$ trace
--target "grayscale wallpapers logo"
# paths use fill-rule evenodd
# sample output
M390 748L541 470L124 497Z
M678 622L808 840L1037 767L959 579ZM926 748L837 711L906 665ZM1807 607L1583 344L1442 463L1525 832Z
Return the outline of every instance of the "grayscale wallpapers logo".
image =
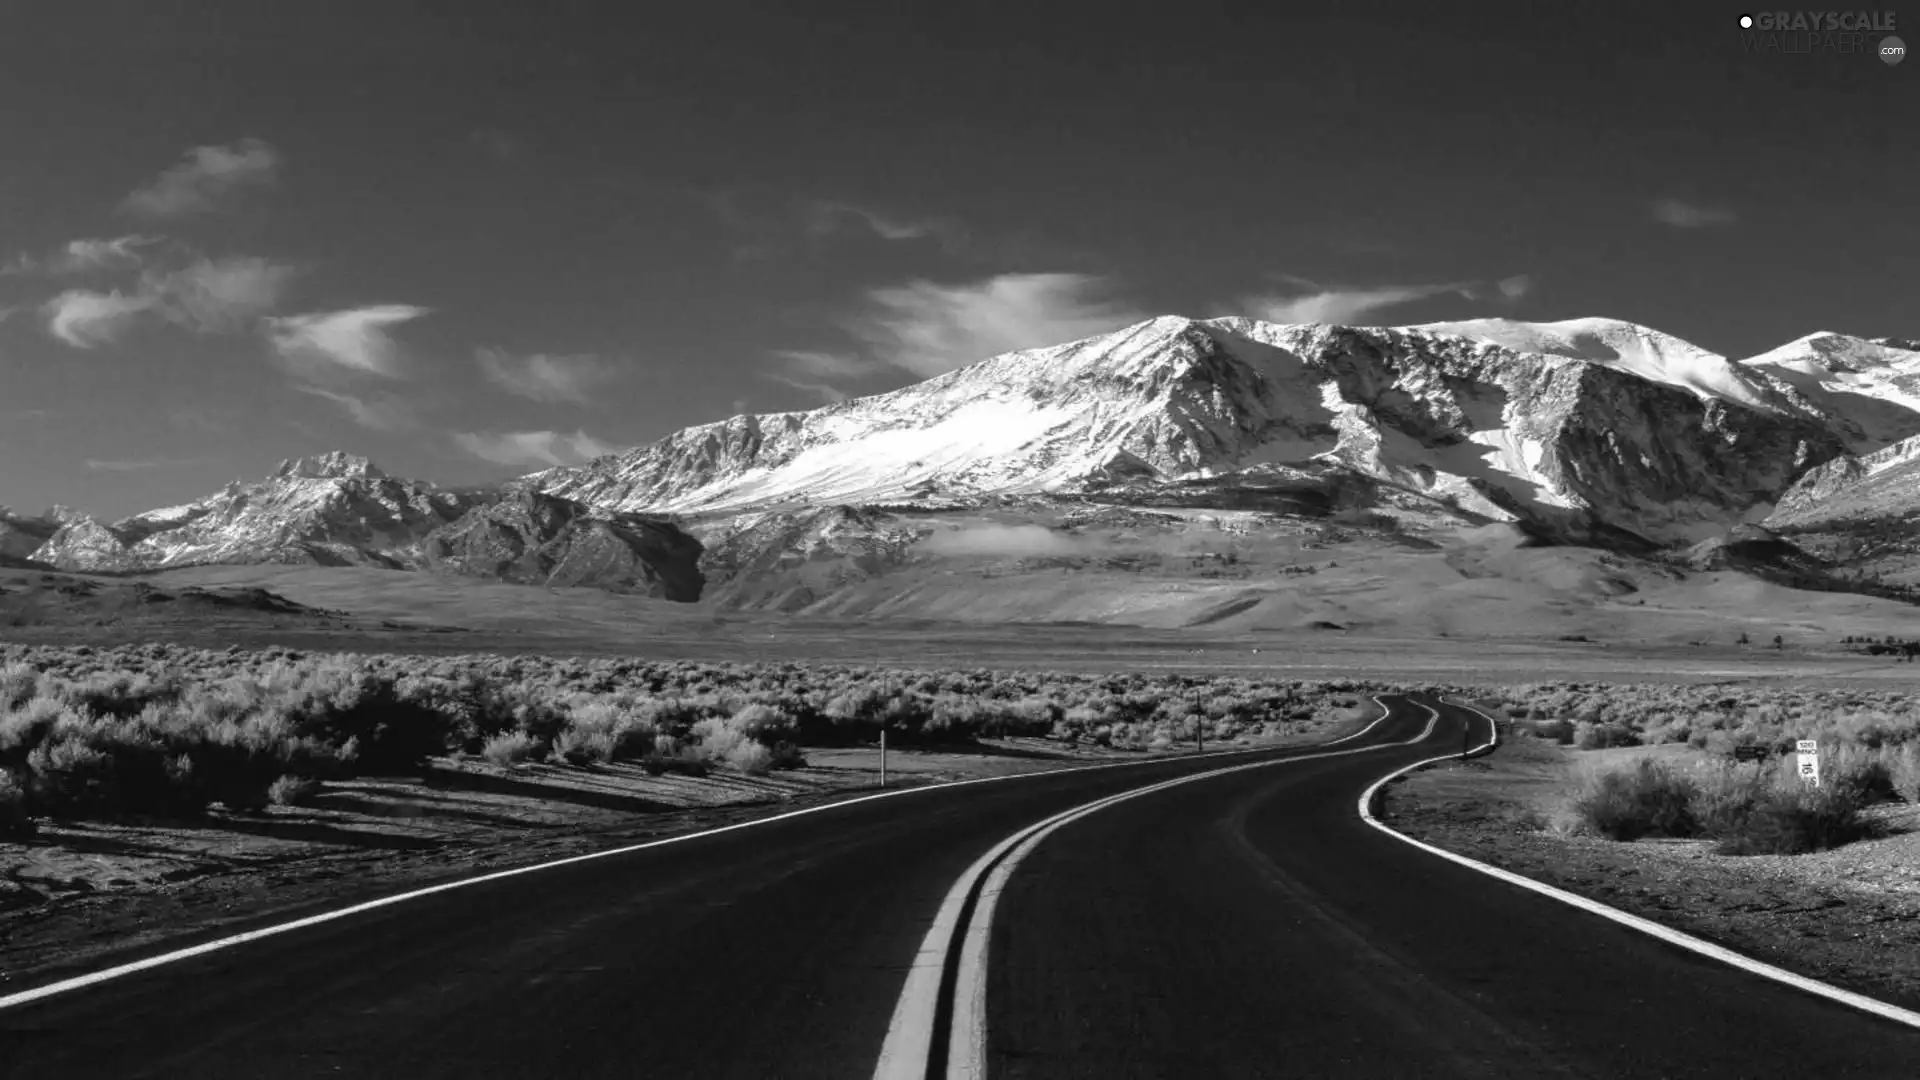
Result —
M1890 68L1905 59L1906 45L1895 33L1897 22L1894 11L1770 11L1739 16L1743 49L1748 53L1789 55L1826 53L1875 55Z

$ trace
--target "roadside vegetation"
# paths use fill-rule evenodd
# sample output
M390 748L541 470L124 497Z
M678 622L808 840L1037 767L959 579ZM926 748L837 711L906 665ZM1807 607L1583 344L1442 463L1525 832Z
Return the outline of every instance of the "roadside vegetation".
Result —
M1875 835L1877 821L1869 808L1897 800L1920 806L1920 702L1909 693L1717 686L1618 686L1547 684L1502 688L1489 699L1504 706L1516 732L1584 750L1683 744L1693 751L1682 759L1640 758L1628 764L1578 770L1557 823L1562 829L1626 841L1651 836L1712 839L1722 854L1791 854L1825 850ZM1795 743L1804 738L1819 742L1821 785L1810 786L1796 775Z
M29 833L36 818L195 817L216 802L233 811L309 801L329 780L423 773L435 757L458 754L507 767L543 761L588 769L614 761L635 761L648 772L700 776L718 768L753 775L806 765L804 748L869 743L884 729L896 745L955 743L990 736L1036 736L1145 752L1203 739L1223 742L1282 733L1303 722L1327 723L1372 715L1366 695L1408 689L1401 686L1132 674L1107 676L991 671L909 671L788 663L728 664L509 656L309 655L285 649L208 651L161 645L108 648L0 645L0 833Z

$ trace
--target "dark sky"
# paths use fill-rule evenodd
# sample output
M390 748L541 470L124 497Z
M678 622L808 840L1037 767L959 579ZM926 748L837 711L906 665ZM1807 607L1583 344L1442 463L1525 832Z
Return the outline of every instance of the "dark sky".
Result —
M1235 16L1192 15L1180 4L845 5L809 4L507 4L72 0L14 6L0 47L0 440L0 502L33 511L59 500L109 517L187 499L300 454L345 447L401 473L452 483L503 476L657 438L679 426L888 389L1008 348L1056 343L1162 312L1397 324L1492 315L1540 321L1599 315L1645 323L1725 354L1744 357L1816 330L1920 336L1912 192L1920 188L1920 60L1889 67L1870 54L1748 52L1735 5L1679 4L1247 5Z

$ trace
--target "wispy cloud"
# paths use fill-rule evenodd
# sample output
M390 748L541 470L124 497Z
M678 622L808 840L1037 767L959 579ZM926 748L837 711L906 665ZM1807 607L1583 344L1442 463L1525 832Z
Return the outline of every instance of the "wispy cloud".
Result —
M936 219L915 219L892 215L844 202L814 201L804 205L800 213L805 229L811 236L822 237L853 231L869 234L888 241L908 241L932 238L956 240L965 232L954 223Z
M275 308L294 273L292 266L257 257L230 257L216 260L200 259L182 269L151 279L151 289L169 318L203 332L222 332L246 327Z
M40 258L22 252L0 266L0 276L16 276L35 275L60 276L137 267L143 262L143 255L138 249L158 242L158 238L139 235L128 235L110 239L86 238L72 240L51 255Z
M130 292L68 289L43 305L50 332L71 346L87 348L118 339L144 317L169 321L200 333L220 333L248 328L274 308L294 271L290 266L258 257L232 257L213 260L202 258L172 270L148 269Z
M1148 316L1103 295L1110 288L1106 280L1090 275L1067 273L1004 274L962 285L943 285L924 280L870 292L866 310L843 321L846 329L866 344L871 355L896 367L929 378L1004 352L1054 345L1111 331Z
M383 305L329 312L275 318L268 321L268 337L276 351L287 361L309 371L340 368L390 377L400 377L399 350L387 332L388 327L428 314L429 309L406 305Z
M70 241L60 253L48 262L48 269L55 274L74 274L102 270L114 270L140 266L144 257L138 249L158 242L158 238L133 234L110 239L84 238Z
M791 370L802 375L825 378L856 378L885 373L893 369L890 365L851 353L795 350L778 350L772 354L783 361Z
M814 381L796 377L787 374L775 372L767 375L770 379L817 396L826 404L835 404L848 400L851 394L825 381Z
M908 212L848 200L757 194L731 189L695 193L718 221L737 262L754 262L796 255L818 255L846 242L875 241L893 245L914 244L931 253L975 265L1018 270L1042 266L1087 268L1101 262L1089 252L1071 250L1025 233L982 229L949 215Z
M851 394L833 383L838 380L860 379L898 371L893 365L851 353L797 350L779 350L771 354L782 362L782 370L769 373L765 377L818 396L825 403L837 403L848 399Z
M1532 289L1533 279L1524 273L1495 281L1459 281L1443 283L1362 287L1328 287L1299 277L1282 278L1298 290L1293 295L1249 297L1239 307L1257 319L1283 324L1318 323L1365 326L1377 312L1416 301L1451 295L1476 301L1499 297L1511 302L1525 296Z
M72 347L87 349L116 340L130 328L137 319L155 307L154 297L143 294L126 295L117 291L102 293L83 290L68 290L47 301L42 309L50 333Z
M454 443L473 456L502 465L515 467L541 465L556 467L580 464L594 458L620 452L621 448L597 439L583 431L568 434L552 431L524 431L503 433L484 433L462 432L453 434Z
M1700 204L1666 196L1651 203L1652 216L1659 222L1677 228L1703 228L1730 224L1737 220L1737 216L1730 208Z
M1511 300L1517 300L1527 295L1534 288L1535 280L1532 275L1522 274L1501 279L1495 283L1497 289L1502 295Z
M197 463L199 459L113 460L90 459L84 459L84 466L92 471L125 473L184 466Z
M296 385L294 389L335 402L357 425L375 430L396 430L417 426L417 413L405 400L389 395L369 398L308 385Z
M237 189L271 183L280 160L276 151L262 140L247 138L231 144L193 147L186 152L184 161L159 175L152 182L130 194L123 205L128 211L154 217L175 217L212 210L220 200Z
M488 380L509 393L538 402L586 404L591 401L593 390L609 381L615 372L608 362L596 356L583 354L569 355L534 354L516 357L500 349L484 348L477 351L476 359Z

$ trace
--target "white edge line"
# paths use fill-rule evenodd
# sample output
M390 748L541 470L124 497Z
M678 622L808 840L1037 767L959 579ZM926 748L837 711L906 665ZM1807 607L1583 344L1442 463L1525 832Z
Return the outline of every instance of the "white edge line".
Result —
M729 825L487 874L418 889L258 929L77 976L0 997L0 1010L17 1007L147 970L269 937L302 929L435 894L591 860L622 855L679 842L693 840L873 800L999 781L1145 765L1168 761L1182 761L1258 752L1260 746L1177 756L1165 756L965 780L885 791ZM1382 717L1362 730L1324 745L1331 745L1358 737L1386 718Z
M1763 962L1673 928L1538 881L1417 840L1386 825L1372 811L1374 797L1388 783L1430 764L1461 758L1461 754L1450 754L1411 764L1376 781L1360 798L1358 808L1363 821L1386 834L1441 858L1599 916L1671 944L1747 972L1910 1027L1920 1028L1920 1012L1915 1012ZM1462 702L1451 702L1488 720L1492 730L1489 740L1468 753L1477 753L1498 744L1497 722L1480 709Z
M966 930L955 988L946 1077L981 1080L986 1077L986 973L992 923L998 898L1022 861L1055 831L1112 805L1181 785L1243 771L1415 744L1427 738L1439 721L1439 713L1425 705L1431 716L1425 729L1409 741L1264 760L1176 778L1109 796L1068 810L1012 835L958 881L949 896L955 918L979 871L1009 845L1019 845L989 874ZM909 1027L902 1040L920 1051L918 1059L911 1057L904 1045L891 1060L885 1047L874 1080L886 1080L925 1075L940 972L936 967L931 986L908 987L900 1000L900 1012L910 1013L905 1022L921 1021L925 1036ZM1383 714L1361 731L1323 745L1331 746L1363 735L1392 716L1391 709L1375 695ZM909 995L918 988L925 1000L910 1001ZM922 953L934 942L935 933L930 931ZM948 938L940 937L940 953L943 958Z
M938 992L946 957L968 894L989 866L1007 850L1038 829L1092 805L1103 805L1116 797L1111 796L1071 809L1011 834L974 862L948 891L913 960L891 1021L874 1074L875 1080L920 1080L926 1074L938 1001ZM1321 745L1330 747L1362 736L1387 719L1392 712L1376 698L1384 713L1356 732Z

